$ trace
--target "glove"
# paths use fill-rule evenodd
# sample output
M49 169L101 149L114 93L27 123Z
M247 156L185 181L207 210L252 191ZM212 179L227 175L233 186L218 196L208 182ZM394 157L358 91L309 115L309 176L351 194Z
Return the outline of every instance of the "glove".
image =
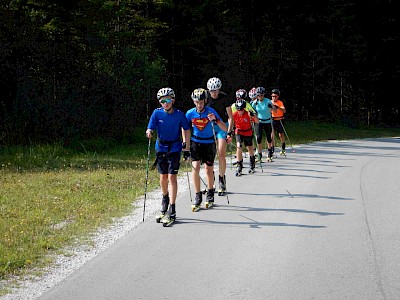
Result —
M250 116L254 117L252 116L255 116L254 112L250 111L249 110Z
M189 159L190 157L190 151L184 150L183 153L183 158L185 161Z
M274 109L277 109L280 108L276 105L274 105Z
M185 143L187 142L183 142L182 145L182 149L185 149L187 144Z
M272 109L272 104L270 103L268 103L267 107L268 105L268 108Z

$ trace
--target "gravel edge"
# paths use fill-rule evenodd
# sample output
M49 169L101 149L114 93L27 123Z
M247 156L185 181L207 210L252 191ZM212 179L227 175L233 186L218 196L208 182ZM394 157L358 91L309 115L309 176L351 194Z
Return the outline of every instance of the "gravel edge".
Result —
M85 245L74 248L72 247L65 249L68 255L57 255L53 265L41 271L45 275L32 278L29 277L17 280L17 284L11 284L18 287L10 288L10 293L0 297L1 300L31 300L36 299L56 285L82 266L91 259L109 247L124 236L130 231L143 224L143 211L144 195L135 201L132 205L137 208L130 214L121 218L115 219L113 223L106 228L99 229L92 237L93 246ZM160 188L146 194L146 199L145 222L155 215L160 206L161 192ZM178 197L188 189L188 181L186 172L178 176ZM200 175L204 177L204 170L201 170Z

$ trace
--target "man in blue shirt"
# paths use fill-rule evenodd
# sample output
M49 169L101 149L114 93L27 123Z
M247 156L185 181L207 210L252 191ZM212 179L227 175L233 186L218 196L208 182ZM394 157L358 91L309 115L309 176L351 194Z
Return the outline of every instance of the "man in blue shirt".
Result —
M199 88L194 90L191 96L194 103L195 107L186 112L186 117L192 126L192 130L190 150L193 168L195 172L193 172L193 180L196 193L195 201L192 207L192 211L197 211L200 207L202 200L202 194L200 191L200 179L199 174L201 164L205 163L205 169L207 177L207 185L208 187L206 203L206 209L214 204L214 189L212 188L214 185L214 161L216 153L216 133L215 131L217 127L226 132L227 128L226 124L221 119L220 115L211 106L206 106L207 92L205 89Z
M190 140L190 127L183 112L173 107L175 100L175 92L169 87L158 90L157 97L161 107L154 110L151 116L147 127L146 134L147 138L151 139L155 130L157 133L157 140L155 145L156 155L156 162L157 168L160 175L160 184L162 191L161 215L156 218L158 223L168 211L168 213L166 217L167 221L174 221L176 217L176 210L175 206L177 193L177 176L180 165L180 156L182 149L181 135L184 142ZM184 150L184 157L188 158L189 149L188 142ZM168 183L170 183L170 192L168 189Z

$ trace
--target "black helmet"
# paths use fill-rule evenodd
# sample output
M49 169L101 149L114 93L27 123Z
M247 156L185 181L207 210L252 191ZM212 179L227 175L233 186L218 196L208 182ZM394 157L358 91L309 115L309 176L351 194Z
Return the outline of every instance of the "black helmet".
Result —
M280 95L280 93L279 89L272 89L271 93L274 94Z
M259 95L264 96L265 92L265 88L263 87L257 87L256 89L256 93L257 97Z
M208 99L207 98L207 91L205 89L201 88L198 88L194 90L191 95L192 100L196 102L200 101Z
M235 103L235 106L237 110L243 110L246 106L246 101L242 99L237 99Z

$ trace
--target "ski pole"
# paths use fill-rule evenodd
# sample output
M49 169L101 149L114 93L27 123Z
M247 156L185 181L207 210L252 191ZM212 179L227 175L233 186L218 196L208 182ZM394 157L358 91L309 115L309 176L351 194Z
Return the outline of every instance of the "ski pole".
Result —
M255 127L254 123L252 123L253 133L254 138L256 147L257 147L257 138L255 134ZM260 162L260 167L262 171L263 174L263 169L261 159L260 157L259 164ZM261 152L262 154L262 151Z
M281 125L289 142L291 146L292 150L292 152L295 152L295 149L294 149L290 139L281 120L280 121Z
M143 214L143 221L144 223L145 215L145 209L146 205L147 191L148 184L149 172L150 152L151 143L151 139L149 137L148 141L147 154L147 158L146 175L145 185L144 196Z

